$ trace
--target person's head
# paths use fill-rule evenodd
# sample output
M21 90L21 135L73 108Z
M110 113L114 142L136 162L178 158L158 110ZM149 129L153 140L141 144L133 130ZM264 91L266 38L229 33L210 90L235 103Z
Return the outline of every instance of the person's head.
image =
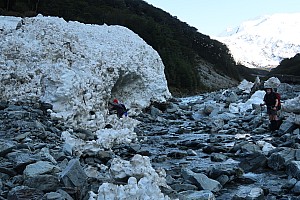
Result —
M118 104L118 100L116 99L114 99L113 102L114 103Z
M266 93L269 94L272 92L272 88L265 88Z

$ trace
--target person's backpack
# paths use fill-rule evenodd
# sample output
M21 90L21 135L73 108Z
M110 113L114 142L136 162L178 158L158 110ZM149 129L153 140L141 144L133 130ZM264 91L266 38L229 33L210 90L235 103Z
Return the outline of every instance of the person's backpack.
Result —
M122 104L120 104L123 109L123 113L127 118L128 112L127 114L128 109L125 107L125 105L121 103Z
M277 110L280 110L281 108L281 97L279 93L275 92L275 94L278 100L278 103Z

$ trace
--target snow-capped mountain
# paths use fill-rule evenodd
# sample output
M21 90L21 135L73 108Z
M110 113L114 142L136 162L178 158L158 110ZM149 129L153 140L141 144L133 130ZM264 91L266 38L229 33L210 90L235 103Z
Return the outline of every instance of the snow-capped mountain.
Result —
M226 44L230 50L236 62L251 68L273 68L279 65L280 61L285 58L291 58L300 52L300 13L293 13L289 14L281 14L267 15L253 20L247 21L235 28L227 30L218 37L214 38Z

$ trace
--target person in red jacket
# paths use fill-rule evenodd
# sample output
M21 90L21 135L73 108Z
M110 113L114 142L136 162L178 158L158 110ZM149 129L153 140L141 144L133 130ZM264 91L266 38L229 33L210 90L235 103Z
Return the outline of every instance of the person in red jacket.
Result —
M110 106L110 109L108 110L115 110L117 113L118 118L122 118L123 115L127 117L127 110L124 104L120 103L119 102L116 98L115 100L114 98L113 103L109 102Z

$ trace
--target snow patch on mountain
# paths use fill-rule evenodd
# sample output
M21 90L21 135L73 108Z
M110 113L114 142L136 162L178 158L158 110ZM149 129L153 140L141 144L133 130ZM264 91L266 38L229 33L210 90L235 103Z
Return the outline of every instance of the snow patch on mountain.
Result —
M236 62L251 68L273 68L279 65L280 61L286 58L291 58L300 52L300 13L293 13L289 14L280 14L268 15L244 22L239 26L233 29L229 29L218 37L213 38L220 41L227 45Z

